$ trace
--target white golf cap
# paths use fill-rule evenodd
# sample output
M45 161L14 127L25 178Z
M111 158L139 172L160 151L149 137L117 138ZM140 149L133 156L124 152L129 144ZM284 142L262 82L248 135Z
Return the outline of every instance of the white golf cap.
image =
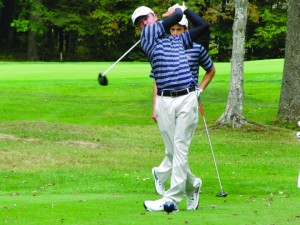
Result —
M178 23L181 25L186 26L184 27L188 28L188 21L185 15L183 15L182 20Z
M154 13L150 8L145 6L140 6L142 7L139 7L133 12L132 17L132 21L135 26L135 21L138 17L143 16L145 16L151 13L154 14Z

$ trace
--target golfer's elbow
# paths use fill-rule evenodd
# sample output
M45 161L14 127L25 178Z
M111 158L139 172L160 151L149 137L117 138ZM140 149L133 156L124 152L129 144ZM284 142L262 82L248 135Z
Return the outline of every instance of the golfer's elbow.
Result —
M216 72L216 70L214 66L214 64L209 72L208 71L210 78L211 76L211 80L213 78Z
M212 80L214 76L216 71L214 65L211 69L206 72L205 76L208 82L208 83Z

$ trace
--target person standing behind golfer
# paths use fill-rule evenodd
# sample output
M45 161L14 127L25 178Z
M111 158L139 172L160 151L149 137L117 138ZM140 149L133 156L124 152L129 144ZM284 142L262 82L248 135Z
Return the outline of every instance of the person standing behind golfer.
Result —
M199 66L201 66L206 72L199 86L199 90L204 90L213 78L215 74L215 68L213 63L207 52L203 46L197 43L193 43L193 48L185 50L186 56L188 60L191 72L193 76L195 84L198 84ZM152 169L152 174L154 179L155 189L157 193L163 195L165 191L165 184L171 175L172 163L166 155L165 157L159 166ZM184 15L181 21L170 28L170 35L179 35L188 30L188 21ZM153 103L152 118L156 123L157 119L155 109L157 94L157 87L154 81L153 96ZM193 210L194 208L189 205L189 198L193 196L187 196L187 210ZM150 77L154 78L153 73L151 73Z
M215 74L215 68L213 62L205 49L202 45L195 43L193 43L193 48L189 49L186 49L185 53L188 60L191 72L194 78L194 82L198 85L199 70L200 65L206 72L199 86L199 90L202 92L208 85L213 78ZM181 21L170 28L170 34L173 35L179 35L188 30L188 20L187 20L185 15L183 15L183 17ZM155 106L157 93L157 87L155 82L154 81L153 92L153 103L152 118L156 123L157 121L155 110ZM152 71L151 70L150 78L154 78Z
M171 183L171 187L166 191L161 199L153 201L144 201L144 207L149 211L160 211L164 210L163 205L170 200L174 205L174 210L178 210L178 204L182 199L185 193L190 196L190 206L195 209L199 206L199 193L201 186L201 180L196 178L189 169L188 158L189 146L198 122L198 91L189 67L188 61L185 54L185 49L192 48L195 40L208 29L207 23L200 17L184 6L180 6L177 4L167 10L169 11L162 16L169 17L161 21L157 21L157 17L153 11L148 7L142 6L136 9L132 15L132 21L141 31L141 44L142 48L150 60L152 70L157 88L156 111L158 125L163 138L167 156L172 163ZM180 35L170 37L166 32L168 30L182 19L183 13L192 21L194 28Z

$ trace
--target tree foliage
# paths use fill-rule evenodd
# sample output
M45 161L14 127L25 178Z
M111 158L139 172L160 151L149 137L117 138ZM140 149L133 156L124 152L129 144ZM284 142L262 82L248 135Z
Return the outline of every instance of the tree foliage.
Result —
M3 58L7 53L17 59L20 54L26 56L29 36L34 32L39 60L57 60L60 52L64 54L64 60L114 60L121 55L139 39L139 34L132 25L131 15L135 8L142 5L146 5L152 8L161 20L162 13L169 7L178 2L177 0L90 0L0 0L0 49L4 53ZM285 37L285 27L287 4L287 0L267 0L263 1L249 0L245 59L277 58L283 57ZM232 29L234 14L234 0L186 0L185 2L188 7L206 19L210 25L210 32L198 41L205 46L215 61L230 61L232 46ZM123 60L147 60L140 48L137 48Z
M286 0L282 1L272 1L268 0L265 4L260 3L252 5L255 8L252 8L254 17L247 28L247 37L246 47L249 53L247 57L249 59L274 58L283 58L284 56L285 41L286 27L286 16L287 4Z

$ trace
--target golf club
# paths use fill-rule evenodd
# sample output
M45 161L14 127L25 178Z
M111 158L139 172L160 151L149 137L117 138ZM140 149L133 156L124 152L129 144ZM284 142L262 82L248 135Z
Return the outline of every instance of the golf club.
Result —
M298 182L298 186L297 184L298 188L300 188L300 172L299 170Z
M297 132L296 135L300 142L300 132ZM300 128L300 121L298 121L298 125ZM300 178L300 175L299 176Z
M121 60L134 48L139 44L141 40L140 40L137 42L126 52L114 63L104 72L102 73L101 71L98 75L98 83L103 86L104 86L108 85L108 80L106 76L107 73Z
M298 181L298 185L297 185L299 189L300 187L300 172L299 170ZM300 132L297 132L296 135L300 142ZM298 121L298 125L300 128L300 121Z
M207 126L204 114L204 112L202 104L200 98L199 99L199 108L201 112L204 123L205 126L208 139L212 154L213 158L216 171L220 187L221 191L220 193L215 196L218 197L226 197L227 195L227 193L225 193L222 187L221 181L217 165L213 149L210 137Z

